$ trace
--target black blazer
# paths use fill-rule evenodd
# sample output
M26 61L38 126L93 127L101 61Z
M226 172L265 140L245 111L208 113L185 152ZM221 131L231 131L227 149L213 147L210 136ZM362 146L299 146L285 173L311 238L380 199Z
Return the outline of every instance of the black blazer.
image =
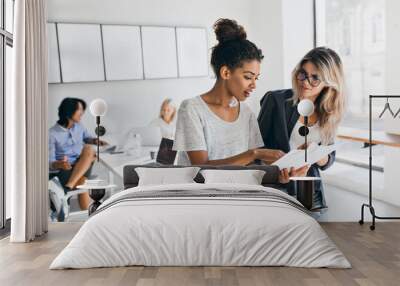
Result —
M293 91L290 89L286 89L267 92L261 100L261 109L258 117L258 121L263 140L266 148L273 149L278 149L288 153L290 149L289 141L291 133L298 131L293 129L300 116L297 110L297 105L294 105L291 99L293 96ZM328 155L330 156L327 164L323 166L318 166L317 164L313 164L310 168L307 174L309 176L320 177L320 173L319 170L324 170L330 167L335 162L335 151ZM326 207L323 191L323 186L321 182L317 180L316 189L316 195L314 199L315 204L319 203L318 207ZM290 183L287 187L289 193L293 193L293 185Z

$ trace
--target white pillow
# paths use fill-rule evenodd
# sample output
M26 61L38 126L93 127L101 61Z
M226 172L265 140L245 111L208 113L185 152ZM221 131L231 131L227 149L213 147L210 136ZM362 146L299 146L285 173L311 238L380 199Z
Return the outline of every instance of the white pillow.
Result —
M261 185L263 178L266 172L262 170L223 170L207 169L200 172L204 178L206 183L231 183L240 184L257 185Z
M159 185L172 184L176 184L195 183L193 179L195 178L200 169L199 167L170 168L149 168L139 167L134 169L138 175L139 179L138 186Z

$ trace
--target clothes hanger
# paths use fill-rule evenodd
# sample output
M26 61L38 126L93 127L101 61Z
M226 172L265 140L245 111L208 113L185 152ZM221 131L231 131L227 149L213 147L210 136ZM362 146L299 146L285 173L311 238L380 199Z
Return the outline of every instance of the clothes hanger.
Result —
M383 110L379 116L380 119L386 111L387 109L390 112L393 117L395 117L395 116L392 110L391 109L389 102L389 100L387 97L386 100L387 100ZM397 113L396 114L397 116Z
M400 113L400 107L399 109L394 116L396 118Z

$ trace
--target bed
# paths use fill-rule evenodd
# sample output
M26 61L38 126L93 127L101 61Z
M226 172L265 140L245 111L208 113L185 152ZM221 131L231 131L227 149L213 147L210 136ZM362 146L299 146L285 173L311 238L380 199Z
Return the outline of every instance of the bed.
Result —
M196 176L195 183L143 186L137 186L138 177L135 171L136 166L126 166L124 170L124 182L126 189L106 200L81 228L72 240L50 265L50 269L110 267L137 265L152 266L276 266L309 267L350 268L349 262L307 210L294 198L271 186L277 179L277 171L266 167L256 167L267 170L263 179L263 185L201 183L201 175Z

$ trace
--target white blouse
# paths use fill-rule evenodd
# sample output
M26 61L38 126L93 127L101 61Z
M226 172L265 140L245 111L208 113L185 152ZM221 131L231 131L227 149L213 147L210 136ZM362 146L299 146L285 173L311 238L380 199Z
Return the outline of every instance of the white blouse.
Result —
M166 139L174 140L176 125L176 115L173 120L169 123L165 122L162 118L157 118L153 120L150 124L150 126L156 126L160 128L161 134L163 138L168 138Z
M299 121L297 121L291 133L289 142L291 151L292 150L297 149L297 148L305 143L305 138L299 134L299 128L303 126L303 124ZM320 128L318 124L314 124L313 126L308 126L309 132L307 136L307 142L309 143L313 142L317 144L319 144L321 141Z
M238 117L234 122L229 122L222 119L210 109L206 102L199 96L184 100L181 104L178 113L178 117L176 133L173 149L178 151L178 165L190 165L190 160L187 154L188 151L195 151L202 150L207 151L209 160L217 160L231 157L252 149L258 148L264 145L255 115L245 103L240 103L240 108Z

